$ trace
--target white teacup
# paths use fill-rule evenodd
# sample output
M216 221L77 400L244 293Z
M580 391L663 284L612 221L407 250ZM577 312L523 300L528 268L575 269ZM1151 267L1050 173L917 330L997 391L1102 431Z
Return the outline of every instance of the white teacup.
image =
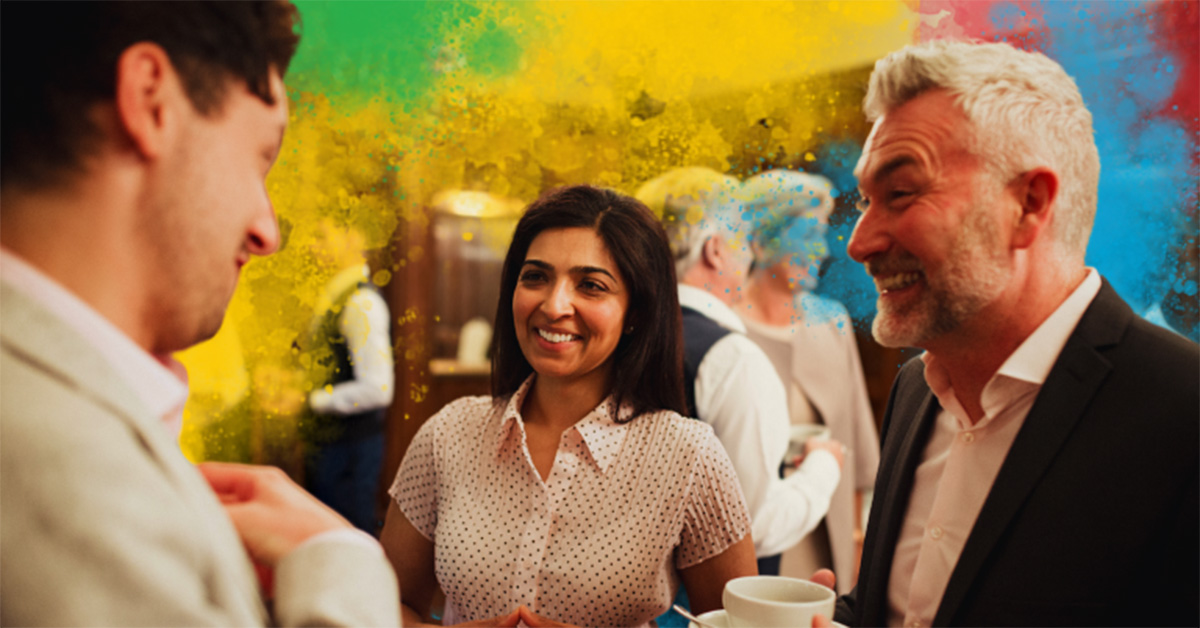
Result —
M832 620L837 593L826 587L806 580L776 576L746 576L727 581L722 597L730 628L809 627L815 614L820 614Z

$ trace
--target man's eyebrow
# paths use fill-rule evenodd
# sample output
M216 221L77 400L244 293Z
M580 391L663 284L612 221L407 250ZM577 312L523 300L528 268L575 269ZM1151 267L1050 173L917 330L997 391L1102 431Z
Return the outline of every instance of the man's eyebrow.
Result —
M872 181L878 181L883 179L897 170L906 166L918 164L917 160L912 155L902 155L893 158L885 163L876 170L871 177Z

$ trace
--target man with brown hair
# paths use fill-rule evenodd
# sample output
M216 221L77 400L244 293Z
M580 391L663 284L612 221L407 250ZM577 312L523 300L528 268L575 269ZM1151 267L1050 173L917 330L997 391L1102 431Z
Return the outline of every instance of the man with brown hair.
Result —
M395 579L378 545L299 489L278 470L228 465L191 466L177 447L177 418L188 393L169 354L216 334L242 267L253 256L273 253L281 239L263 181L279 149L288 114L282 77L298 42L295 8L285 2L255 3L17 3L6 7L3 24L0 217L0 373L0 488L5 502L0 514L0 623L7 625L195 625L318 624L374 625L399 623ZM274 572L274 617L268 619L247 553L259 567Z

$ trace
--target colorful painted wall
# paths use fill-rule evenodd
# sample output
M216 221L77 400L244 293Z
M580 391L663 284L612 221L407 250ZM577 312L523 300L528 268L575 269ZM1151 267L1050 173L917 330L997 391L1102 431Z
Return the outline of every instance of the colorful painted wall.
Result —
M432 195L447 188L473 189L527 201L554 184L590 182L631 192L643 181L675 165L704 165L743 176L771 167L800 168L828 175L842 192L831 228L832 261L821 289L845 303L860 324L873 314L874 290L859 266L845 258L845 245L853 226L853 168L867 127L858 108L872 61L908 43L939 37L998 39L1050 54L1075 77L1095 117L1102 162L1101 200L1088 258L1137 309L1158 309L1164 320L1196 322L1197 177L1200 172L1200 6L1195 2L992 2L972 0L838 1L804 2L298 2L304 23L302 45L287 77L292 109L284 149L268 181L285 239L279 254L249 264L218 337L183 354L194 388L185 419L184 448L192 458L245 458L246 446L291 448L313 358L302 345L321 288L331 276L312 256L319 220L326 216L363 233L377 269L372 279L381 286L423 250L398 250L392 236L406 224L425 224ZM401 324L428 312L391 312Z

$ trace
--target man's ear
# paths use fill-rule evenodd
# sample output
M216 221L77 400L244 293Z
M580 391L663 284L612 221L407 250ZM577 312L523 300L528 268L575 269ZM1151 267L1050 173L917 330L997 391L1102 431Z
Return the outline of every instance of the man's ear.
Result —
M117 65L115 102L119 121L135 150L146 158L158 157L163 153L168 133L173 122L174 106L180 97L185 97L176 72L165 50L153 43L141 42L128 47L118 59Z
M1040 167L1021 174L1013 184L1013 194L1020 207L1020 212L1014 225L1012 244L1013 248L1027 248L1033 245L1054 216L1059 181L1056 171L1046 167Z
M753 260L755 260L752 264L752 269L758 266L757 261L765 259L767 257L766 252L766 248L759 243L756 239L750 239L749 246Z
M712 235L705 240L702 249L702 263L718 271L724 270L726 264L724 240L721 235Z

